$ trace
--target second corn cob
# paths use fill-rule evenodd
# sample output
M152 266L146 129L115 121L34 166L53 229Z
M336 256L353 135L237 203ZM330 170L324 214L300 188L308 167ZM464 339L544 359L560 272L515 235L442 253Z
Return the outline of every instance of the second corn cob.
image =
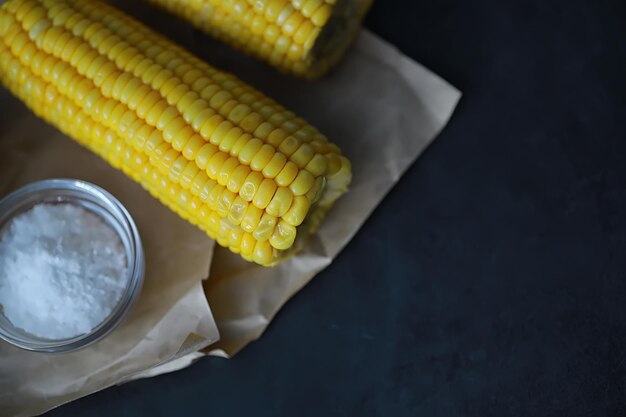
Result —
M270 63L281 70L306 78L315 78L321 76L339 60L355 36L367 11L372 4L372 0L149 0L191 22L194 26L235 47Z
M325 213L350 183L350 164L337 147L307 123L231 75L220 72L118 11L100 2L87 0L10 0L0 8L0 80L38 114L136 180L169 207L233 251L262 265L272 265L299 248L304 238L316 228Z

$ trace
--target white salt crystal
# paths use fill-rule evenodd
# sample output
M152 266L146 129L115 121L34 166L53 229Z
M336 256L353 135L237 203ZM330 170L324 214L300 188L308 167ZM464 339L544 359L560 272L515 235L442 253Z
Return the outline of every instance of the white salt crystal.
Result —
M12 324L36 336L49 339L64 339L87 333L104 321L113 310L125 289L127 280L127 262L124 247L117 233L98 216L81 207L69 204L40 204L14 218L0 236L0 309Z

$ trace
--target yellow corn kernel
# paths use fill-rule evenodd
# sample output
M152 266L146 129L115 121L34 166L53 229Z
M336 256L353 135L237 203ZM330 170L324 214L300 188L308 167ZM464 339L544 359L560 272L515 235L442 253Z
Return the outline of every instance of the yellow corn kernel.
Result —
M277 189L277 186L275 182L269 179L264 179L261 183L257 191L254 196L253 200L253 204L259 208L264 209L266 208L272 199Z
M244 233L241 240L240 247L241 255L250 257L254 252L254 251L257 241L252 235L248 233Z
M298 166L294 162L288 161L283 168L279 174L275 177L276 183L280 186L287 187L294 181L299 172Z
M200 136L196 134L187 143L182 150L183 154L187 159L191 160L195 160L200 150L205 143L205 142Z
M197 163L199 168L205 170L208 165L212 157L218 152L218 148L214 145L209 143L205 143L200 149L196 158Z
M325 4L319 8L310 16L311 20L316 26L321 27L325 25L328 21L332 13L332 8L329 4Z
M243 165L238 165L229 177L226 185L229 190L235 193L239 193L251 171L247 166Z
M260 209L252 204L249 204L247 207L243 217L241 221L241 227L245 232L249 233L253 233L259 223L264 212L262 209Z
M277 218L266 213L261 217L261 218L256 228L253 233L253 235L257 240L261 241L269 239L272 235L277 222Z
M183 157L187 163L180 177L180 183L182 187L186 189L190 187L192 182L195 177L200 171L196 164L188 161L189 160Z
M313 186L315 182L315 177L309 172L305 170L301 170L298 174L294 181L290 184L290 188L294 195L298 196L306 194Z
M288 211L291 206L294 196L290 189L282 187L278 187L272 199L266 208L266 212L271 215L275 217L281 217Z
M287 157L283 154L278 152L273 155L271 159L265 166L262 171L263 175L268 178L275 178L282 170L287 162Z
M270 244L276 249L281 250L285 250L291 247L295 241L296 235L296 229L297 228L285 221L281 220L277 224L271 237L270 238Z
M262 171L267 165L271 160L275 154L275 150L272 146L267 144L263 144L259 150L255 154L250 162L250 166L252 170L258 171Z
M306 196L311 203L314 204L318 202L321 196L325 190L327 183L326 177L318 177L315 182L312 188L307 192Z
M208 178L205 172L199 171L196 175L192 180L190 186L191 193L200 197L205 184L209 181L213 181Z
M263 145L263 143L260 139L256 138L251 138L248 142L239 152L238 157L242 164L250 165L252 160L261 149Z
M235 158L230 157L219 167L216 174L217 180L220 185L226 186L229 182L229 181L236 169L240 166L239 161Z
M231 205L229 211L228 216L228 220L234 225L239 225L243 219L246 213L249 204L239 196L236 196Z
M239 193L242 198L248 202L252 201L254 197L257 193L264 179L263 175L258 172L251 172L246 178L243 184L240 189Z
M249 134L245 133L239 137L230 150L230 155L238 157L241 151L251 139L253 137Z
M313 157L305 167L305 169L315 176L320 176L325 174L328 167L328 162L327 158L320 154L315 154Z
M293 200L292 204L288 211L282 217L285 221L294 226L300 226L306 217L308 213L310 207L310 203L309 199L305 196L295 196Z
M266 264L268 265L272 263L273 253L273 249L268 241L258 241L255 246L253 257L254 261L261 264Z
M223 164L229 159L229 155L221 152L216 152L210 159L206 168L208 174L210 178L217 179L219 173Z
M224 192L224 187L218 184L214 184L216 185L209 192L208 199L207 197L206 203L213 211L217 212L217 208L220 203L220 201ZM222 213L227 213L228 209L227 207L222 207ZM223 215L218 213L219 217L223 217ZM223 206L223 202L222 205Z
M235 201L236 195L228 190L224 190L218 200L217 205L217 211L220 216L224 218L228 216L230 212L231 207L234 201Z
M314 150L309 144L304 143L290 156L290 160L294 162L300 168L304 168L313 158L315 154Z

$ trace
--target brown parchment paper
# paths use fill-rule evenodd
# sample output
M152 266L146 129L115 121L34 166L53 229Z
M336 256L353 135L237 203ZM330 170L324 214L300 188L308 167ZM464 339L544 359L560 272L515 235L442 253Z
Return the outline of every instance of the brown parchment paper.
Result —
M109 190L127 206L137 221L145 248L147 263L146 282L140 299L123 326L98 344L79 352L60 356L41 355L20 351L0 342L0 416L30 416L114 384L141 377L149 377L183 368L206 354L229 357L260 336L282 305L322 269L329 265L407 168L437 135L451 115L461 95L457 90L370 33L364 32L339 68L323 80L311 83L282 76L267 66L214 43L185 24L138 2L113 1L145 22L161 30L217 67L231 71L312 122L338 144L353 163L354 179L350 192L339 201L305 251L278 267L267 269L250 264L220 248L213 255L213 242L200 232L164 208L137 185L33 115L0 87L0 196L30 181L53 177L74 177L93 182Z

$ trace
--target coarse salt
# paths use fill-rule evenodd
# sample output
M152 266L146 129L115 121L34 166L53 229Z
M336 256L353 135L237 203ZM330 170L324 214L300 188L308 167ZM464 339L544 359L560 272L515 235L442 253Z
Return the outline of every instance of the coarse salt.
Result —
M128 269L125 248L116 232L98 216L80 206L64 203L60 204L40 204L12 219L0 236L0 310L13 325L33 335L43 338L57 340L70 338L90 332L108 317L120 299L126 286Z

